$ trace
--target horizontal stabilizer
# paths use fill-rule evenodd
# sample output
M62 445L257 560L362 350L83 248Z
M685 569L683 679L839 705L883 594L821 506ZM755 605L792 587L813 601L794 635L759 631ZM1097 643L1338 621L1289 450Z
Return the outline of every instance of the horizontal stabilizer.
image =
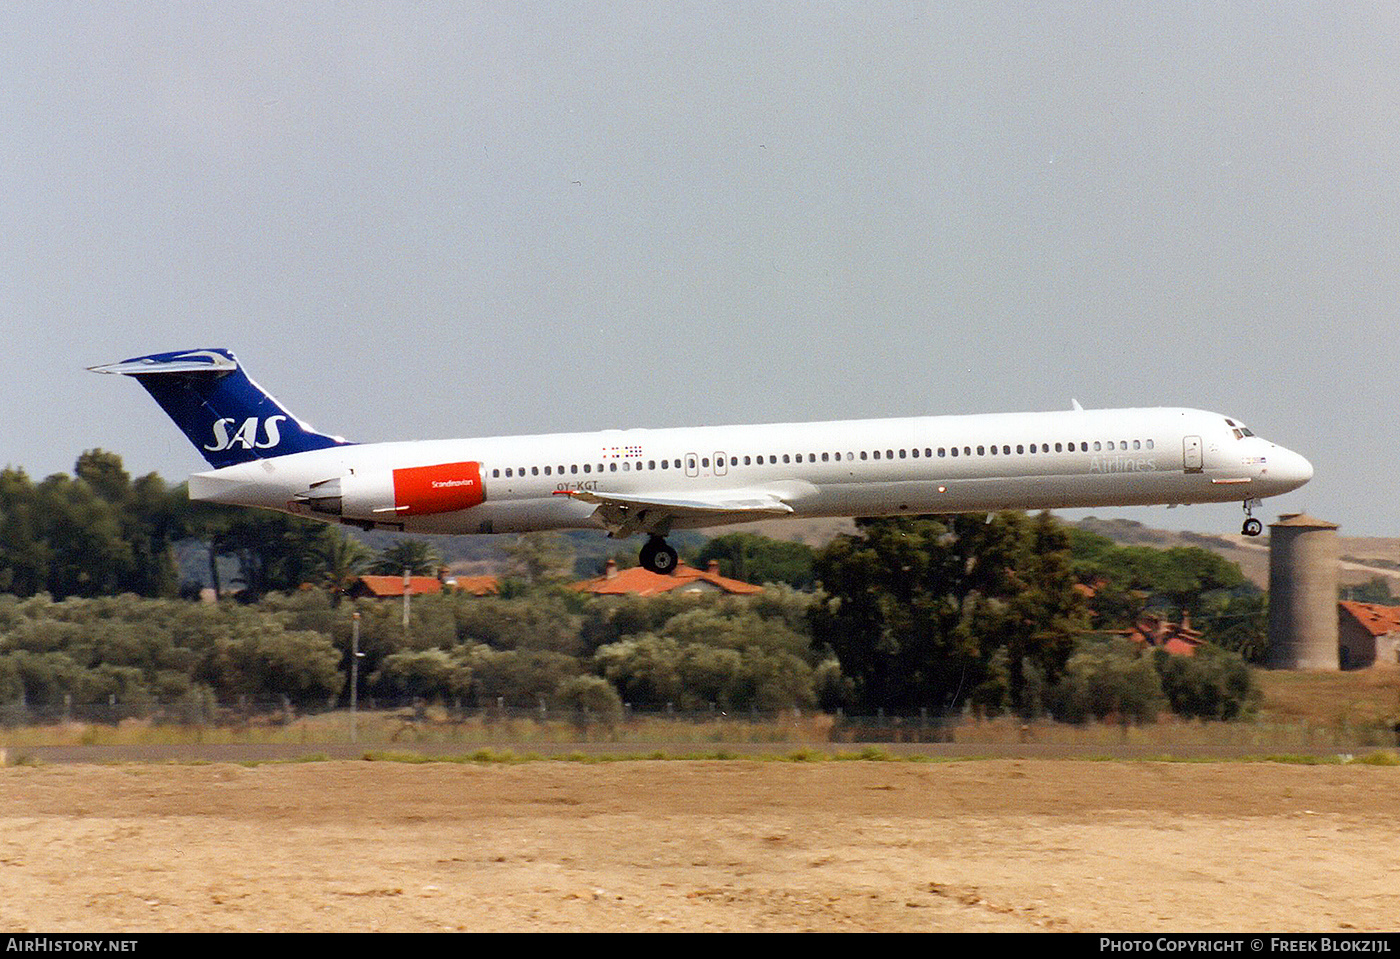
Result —
M88 368L95 372L133 376L152 396L211 465L219 469L245 462L347 444L342 438L323 435L296 418L246 375L232 352L219 348L154 354Z

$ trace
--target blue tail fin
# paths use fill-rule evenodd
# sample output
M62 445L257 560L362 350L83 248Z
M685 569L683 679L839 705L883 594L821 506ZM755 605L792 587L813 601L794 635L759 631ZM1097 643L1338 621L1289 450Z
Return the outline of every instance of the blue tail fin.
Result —
M294 417L245 374L230 350L220 348L155 354L90 368L94 371L134 376L173 420L212 466L219 468L254 460L348 444L343 439L318 433Z

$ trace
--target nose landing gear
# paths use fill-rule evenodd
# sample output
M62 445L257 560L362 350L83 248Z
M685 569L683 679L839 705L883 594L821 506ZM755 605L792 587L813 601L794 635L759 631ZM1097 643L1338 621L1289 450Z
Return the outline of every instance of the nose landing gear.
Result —
M1252 537L1260 535L1263 529L1263 525L1261 521L1253 517L1253 510L1256 505L1261 505L1260 500L1256 499L1245 500L1243 506L1246 516L1242 529L1242 535Z
M642 567L652 572L665 575L671 574L675 569L678 563L678 553L661 536L652 536L642 548L639 555L639 562Z

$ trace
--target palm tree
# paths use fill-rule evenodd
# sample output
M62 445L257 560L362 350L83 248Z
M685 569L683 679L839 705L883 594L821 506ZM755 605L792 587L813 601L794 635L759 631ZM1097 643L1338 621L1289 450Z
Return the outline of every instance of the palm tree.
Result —
M341 599L370 563L371 552L363 543L346 535L339 530L331 528L327 530L325 541L316 554L319 568L319 583L331 592L333 605L338 605Z
M416 539L404 539L379 552L371 567L371 573L386 575L399 575L407 568L412 575L436 576L442 564L441 556L437 552L427 541Z

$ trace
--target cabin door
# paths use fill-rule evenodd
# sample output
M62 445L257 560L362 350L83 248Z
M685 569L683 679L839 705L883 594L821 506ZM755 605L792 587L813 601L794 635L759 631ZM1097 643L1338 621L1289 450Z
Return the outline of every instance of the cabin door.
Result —
M1185 436L1184 440L1183 455L1184 471L1188 473L1198 473L1203 471L1202 439L1198 436Z

